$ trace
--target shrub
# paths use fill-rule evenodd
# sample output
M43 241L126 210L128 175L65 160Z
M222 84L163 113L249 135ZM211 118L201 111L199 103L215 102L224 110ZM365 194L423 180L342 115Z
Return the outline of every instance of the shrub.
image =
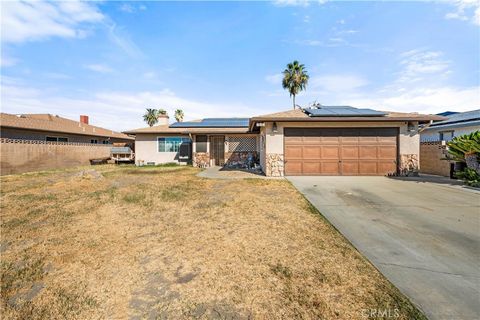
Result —
M465 168L463 171L457 172L456 171L455 176L463 180L467 185L475 187L480 187L480 175L473 169L469 168Z

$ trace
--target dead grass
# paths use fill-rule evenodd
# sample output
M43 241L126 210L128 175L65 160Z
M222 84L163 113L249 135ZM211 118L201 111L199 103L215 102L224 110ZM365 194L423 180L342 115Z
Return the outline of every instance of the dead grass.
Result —
M262 319L292 318L311 319L362 319L366 310L398 310L401 319L424 319L423 315L371 265L286 181L253 179L237 180L209 180L196 177L197 170L189 167L165 167L97 166L94 173L71 170L2 177L1 210L2 287L0 311L4 318L53 319L155 318L194 319L210 318L231 319L255 318Z

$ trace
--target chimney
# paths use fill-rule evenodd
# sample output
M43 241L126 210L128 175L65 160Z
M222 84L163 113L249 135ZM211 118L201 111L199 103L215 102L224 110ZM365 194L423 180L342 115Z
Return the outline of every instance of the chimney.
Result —
M159 114L158 119L157 117L158 121L158 125L167 125L168 127L169 123L169 116L166 114Z
M89 123L89 117L86 115L80 115L80 123L82 123L88 125Z

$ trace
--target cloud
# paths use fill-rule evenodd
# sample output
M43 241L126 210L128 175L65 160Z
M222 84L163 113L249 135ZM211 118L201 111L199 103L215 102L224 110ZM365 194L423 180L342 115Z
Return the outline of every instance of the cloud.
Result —
M266 81L272 84L279 85L277 84L281 84L283 76L281 73L276 74L268 75L265 78Z
M446 19L456 19L466 21L470 21L476 25L480 25L480 1L476 0L458 0L453 2L456 8L456 11L447 13L445 16Z
M319 0L315 1L303 0L274 0L273 3L277 6L294 6L307 7L312 3L314 3L323 4L327 2L327 0Z
M157 74L156 73L152 71L153 72L145 72L143 75L144 78L149 79L153 79L157 78Z
M403 68L397 81L400 82L409 83L427 80L434 78L438 81L438 77L447 76L450 72L450 61L444 60L443 57L443 53L439 51L429 51L422 49L415 49L403 53L400 55L401 61L400 63Z
M69 97L64 93L58 94L57 90L47 90L29 87L23 84L21 80L8 78L2 78L2 87L1 96L3 112L12 113L49 113L56 114L76 120L80 114L89 114L92 124L119 131L147 126L141 118L147 107L163 108L167 110L171 118L173 118L174 110L180 107L184 112L187 120L208 117L234 117L251 116L258 113L259 108L229 101L213 103L178 96L170 90L128 92L124 91L106 91L86 93L80 97Z
M147 9L148 8L144 5L140 5L138 6L131 4L133 3L124 3L118 7L119 10L128 13L134 13L140 10L142 11Z
M85 65L84 68L88 69L95 72L102 73L109 73L113 72L113 69L106 65L100 64L88 64L90 65Z
M55 79L62 80L71 79L72 77L68 75L62 73L50 72L46 72L48 73L44 73L44 76L51 79Z
M143 58L144 56L143 52L140 49L125 31L122 27L118 27L116 23L112 21L110 21L105 25L108 31L108 36L110 40L120 48L128 55L133 58Z
M131 13L135 12L136 11L135 9L132 5L128 3L125 3L120 6L119 5L119 10L124 12Z
M8 57L3 54L0 58L0 66L3 67L11 67L17 64L19 60L15 58Z
M57 37L70 38L81 37L85 35L85 30L81 29L87 24L100 23L105 17L94 4L77 1L55 2L46 2L34 1L30 2L20 1L9 1L7 2L2 2L1 21L2 35L2 42L15 43L20 43L28 41L35 41L47 39L51 37Z
M311 78L309 82L311 89L319 89L330 92L349 92L365 86L369 83L364 77L357 75L337 75L330 75L316 76Z
M362 97L353 97L344 99L339 102L359 107L369 107L382 110L406 112L418 112L435 114L446 110L455 111L465 111L478 109L480 98L480 87L465 87L465 88L450 86L432 88L420 88L414 89L401 93L390 92L374 93L369 96L364 94Z

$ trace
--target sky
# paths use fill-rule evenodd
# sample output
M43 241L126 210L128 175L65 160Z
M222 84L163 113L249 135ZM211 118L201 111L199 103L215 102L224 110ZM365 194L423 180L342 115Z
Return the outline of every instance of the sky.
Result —
M345 105L400 112L436 113L444 111L465 111L480 108L480 2L470 0L435 2L355 2L279 0L270 2L115 2L111 1L89 2L1 2L1 111L9 113L51 113L77 120L80 114L89 115L91 124L119 131L146 126L142 118L146 108L162 108L168 111L172 121L175 108L183 109L186 120L210 117L247 117L292 109L291 97L281 86L282 73L287 63L297 60L304 64L310 78L306 90L297 96L297 104L306 107L316 102L325 105Z

